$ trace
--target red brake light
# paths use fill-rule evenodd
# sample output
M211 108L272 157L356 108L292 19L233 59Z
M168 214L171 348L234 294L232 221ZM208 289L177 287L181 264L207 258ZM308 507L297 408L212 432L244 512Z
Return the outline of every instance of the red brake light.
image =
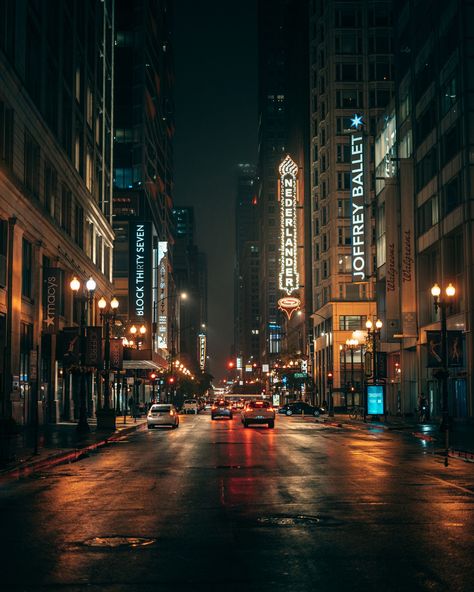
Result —
M174 410L170 410L170 414L172 417L175 413L174 412Z
M268 409L270 411L274 411L273 407L270 406Z

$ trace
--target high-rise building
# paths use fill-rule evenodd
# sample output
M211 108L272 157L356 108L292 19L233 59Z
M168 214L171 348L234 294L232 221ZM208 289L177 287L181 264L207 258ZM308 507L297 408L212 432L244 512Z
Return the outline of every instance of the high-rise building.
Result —
M474 255L472 248L473 222L469 209L474 193L471 158L474 137L472 129L472 97L468 94L474 83L472 43L473 5L461 0L450 0L437 6L436 12L429 1L397 3L394 26L396 49L396 97L380 122L376 146L377 220L377 307L387 329L382 337L388 356L387 406L391 412L411 413L416 406L418 396L422 391L429 401L431 414L439 417L443 410L443 361L441 309L435 309L431 288L437 283L441 290L440 299L445 301L448 369L447 390L450 416L461 418L474 415L473 338L471 328L474 322L472 296ZM445 290L450 283L456 288L454 297L447 296Z
M173 278L171 213L173 194L173 156L172 143L174 132L173 99L173 55L171 39L171 3L167 0L132 2L116 0L115 83L114 108L114 228L116 235L114 266L114 283L117 295L124 302L120 310L125 334L132 325L145 326L145 333L140 353L131 349L126 351L125 366L132 370L143 366L138 358L145 358L153 366L167 368L169 355L174 346L172 327L176 321L177 307Z
M196 372L199 372L199 334L205 332L207 321L207 258L198 248L195 243L195 219L193 207L176 205L172 211L172 217L174 224L174 242L173 247L174 279L178 293L186 294L186 298L180 303L178 318L174 330L178 334L177 347L173 355L179 354L180 358L186 361L186 366Z
M234 319L234 346L235 354L243 359L245 363L259 359L259 260L257 214L256 177L256 169L253 164L238 164L237 173L237 190L235 202L235 216L236 232L234 280L234 304L235 310Z
M310 286L305 245L308 235L305 219L309 205L309 193L307 157L309 143L307 139L308 119L307 99L308 93L308 51L306 34L308 19L308 3L303 0L260 0L258 15L259 86L258 97L259 112L258 163L258 213L260 272L259 296L260 300L260 360L265 363L294 356L302 358L307 354L307 320L311 311L307 306ZM280 165L288 156L291 160L296 184L291 206L294 210L290 220L281 222L285 201L280 199ZM289 320L278 304L283 296L300 299L300 311ZM284 224L292 224L291 246L282 242ZM292 287L284 289L286 272L293 274ZM291 260L286 271L282 271L282 264L289 261L288 256Z
M73 299L70 283L75 275L83 286L90 276L97 282L86 322L93 324L97 296L111 296L113 234L111 223L112 109L114 29L113 2L17 2L8 0L0 4L0 70L1 74L0 107L0 365L1 380L0 407L1 420L12 418L19 423L30 423L38 414L39 422L54 422L61 418L68 420L78 416L78 374L66 372L58 337L64 327L77 326L81 320L79 301ZM97 402L94 382L88 373L89 397L87 413L92 414Z
M362 365L362 346L350 350L345 344L354 331L365 331L366 320L375 316L374 246L375 242L374 191L374 138L377 120L386 107L393 93L393 60L391 10L391 1L370 2L365 0L351 3L327 0L323 2L311 2L310 20L311 150L312 256L313 308L316 388L322 401L328 398L328 371L333 373L334 402L336 406L345 404L344 394L351 381L360 394L363 380Z

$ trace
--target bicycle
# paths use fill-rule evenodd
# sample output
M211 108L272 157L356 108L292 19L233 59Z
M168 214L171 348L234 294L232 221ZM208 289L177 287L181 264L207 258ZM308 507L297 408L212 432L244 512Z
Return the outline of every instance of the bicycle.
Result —
M349 415L350 419L363 419L364 415L364 408L361 406L353 406L349 411Z

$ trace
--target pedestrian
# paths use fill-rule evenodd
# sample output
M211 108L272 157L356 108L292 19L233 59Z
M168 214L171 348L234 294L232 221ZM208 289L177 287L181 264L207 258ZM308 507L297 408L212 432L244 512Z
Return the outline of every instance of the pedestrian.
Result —
M423 423L428 420L429 416L429 413L428 402L423 392L420 392L419 396L418 397L418 413L420 422Z

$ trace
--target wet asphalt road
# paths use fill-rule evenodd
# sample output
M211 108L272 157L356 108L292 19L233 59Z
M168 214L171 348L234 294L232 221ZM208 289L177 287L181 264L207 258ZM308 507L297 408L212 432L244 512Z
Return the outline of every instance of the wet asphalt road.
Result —
M370 432L326 427L310 419L279 417L274 431L261 426L244 430L239 419L211 421L208 413L182 417L179 430L140 431L86 459L20 480L0 481L1 561L0 590L137 592L200 591L402 591L474 591L474 465L454 460L447 469L425 444L405 434L374 430ZM132 547L126 537L141 537Z

